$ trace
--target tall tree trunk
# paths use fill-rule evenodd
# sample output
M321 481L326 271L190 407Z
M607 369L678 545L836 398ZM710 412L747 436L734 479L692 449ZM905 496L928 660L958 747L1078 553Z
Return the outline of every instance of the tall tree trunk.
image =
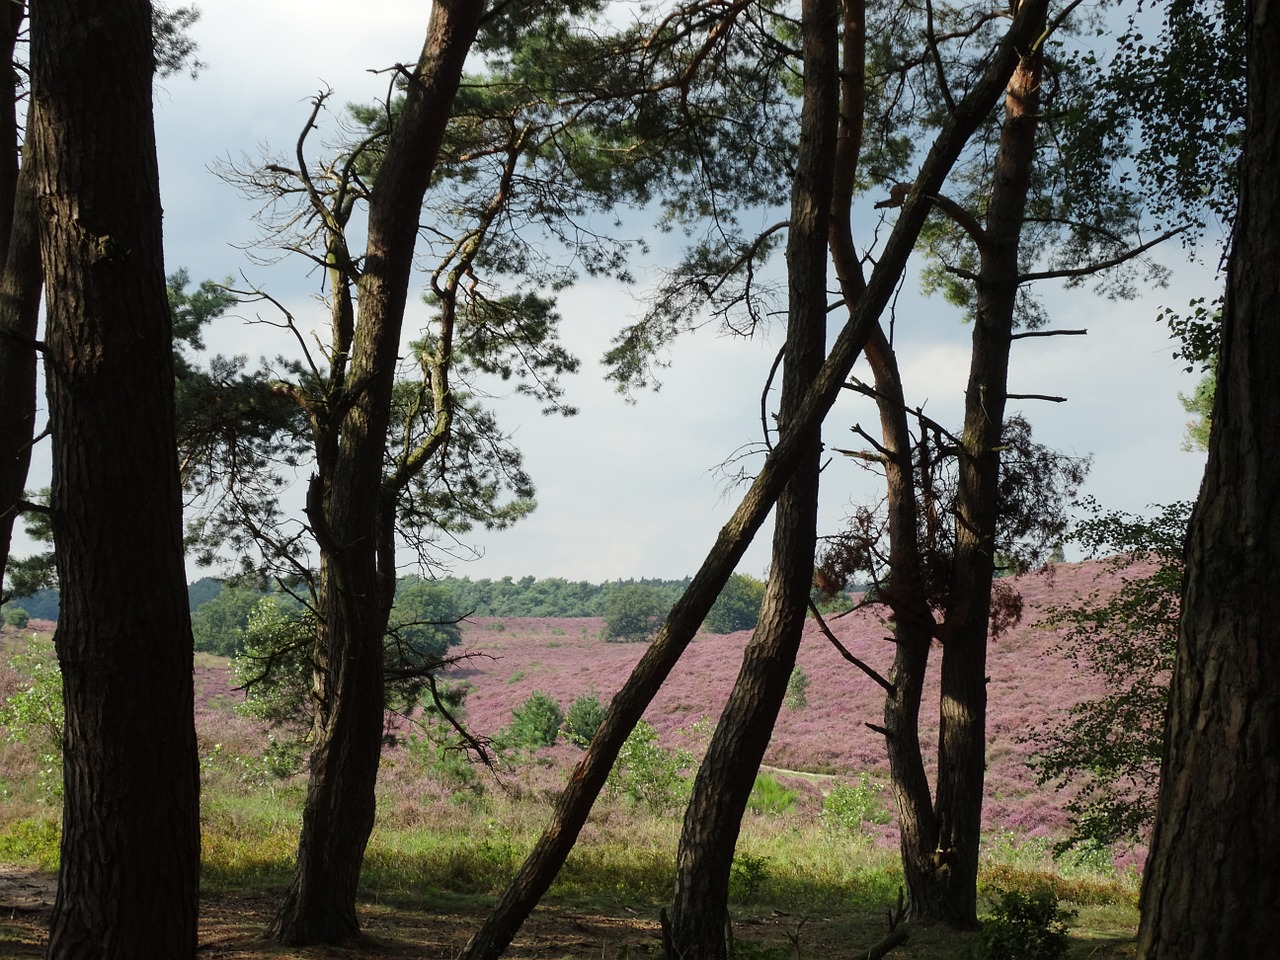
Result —
M726 930L730 872L742 817L795 665L811 592L816 533L821 442L820 423L806 428L799 462L777 501L771 568L761 614L732 691L699 770L685 817L679 848L668 950L672 960L719 960L727 956ZM778 419L779 434L789 433L806 391L825 359L827 242L831 213L839 101L838 4L835 0L805 0L802 7L804 86L799 149L793 183L788 244L789 318Z
M18 33L25 18L25 5L15 2L0 20L0 56L4 57L3 81L0 85L0 265L4 265L0 283L0 597L4 597L4 582L13 529L18 517L30 463L36 411L36 339L41 282L38 221L33 203L34 184L29 163L18 164L17 121L18 73L13 59Z
M1280 759L1280 454L1275 440L1280 424L1280 327L1275 309L1280 296L1280 184L1280 74L1274 52L1280 47L1280 15L1255 0L1248 10L1248 102L1239 206L1229 263L1216 396L1206 472L1189 531L1180 626L1155 827L1143 885L1138 952L1146 960L1273 957L1280 938L1280 784L1276 772Z
M466 58L477 33L483 4L472 0L435 0L422 53L406 91L405 105L391 134L370 202L368 237L350 365L343 388L345 409L336 425L339 438L313 479L308 515L321 550L320 619L317 627L316 690L319 704L295 875L271 930L278 939L288 944L339 943L359 937L355 903L363 856L373 825L384 715L383 643L395 585L394 534L390 509L395 491L385 491L383 474L393 384L421 207L436 162Z
M924 572L919 517L923 488L917 483L905 396L895 353L881 329L877 329L865 351L874 375L881 424L888 513L890 578L885 594L893 616L895 655L884 711L884 733L899 824L901 856L910 909L917 915L928 915L927 906L938 902L940 894L935 857L939 827L920 743L919 719L930 652L936 628Z
M32 104L42 250L48 281L46 372L53 441L52 516L62 600L56 640L65 701L63 829L60 872L48 954L51 958L195 957L199 858L198 762L193 718L192 643L183 564L181 497L176 460L170 318L164 278L160 201L151 101L152 55L150 5L142 0L81 0L37 5L32 14Z
M781 437L728 523L722 529L694 579L635 668L611 702L606 717L557 802L548 826L488 917L463 950L459 960L498 960L566 860L624 741L687 646L806 451L808 432L818 428L837 396L880 315L890 299L918 237L931 203L960 153L1005 86L1019 60L1019 50L1026 50L1037 38L1048 0L1026 0L992 57L986 71L957 107L935 140L862 296L798 409L790 432Z
M999 516L1000 445L1006 401L1008 365L1019 278L1019 250L1039 118L1042 39L1037 39L1012 75L1006 91L1003 125L993 171L991 194L982 244L959 464L953 570L942 634L936 840L922 836L920 854L933 853L938 886L933 903L912 906L912 913L963 928L977 927L977 879L985 772L986 664L996 532Z

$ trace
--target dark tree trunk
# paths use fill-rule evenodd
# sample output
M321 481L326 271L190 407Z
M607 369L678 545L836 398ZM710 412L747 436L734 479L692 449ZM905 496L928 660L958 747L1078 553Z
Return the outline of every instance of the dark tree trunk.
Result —
M885 708L885 736L900 830L900 844L911 917L967 927L976 926L976 888L985 756L986 658L995 535L998 519L999 449L1018 276L1018 252L1035 141L1041 59L1038 50L1021 59L1006 88L1005 118L997 151L986 227L972 229L979 248L980 270L956 505L956 540L943 623L936 623L925 575L924 552L937 548L920 540L922 509L931 509L926 445L920 450L921 463L914 465L905 398L892 346L878 329L865 350L874 375L882 428L883 465L886 473L891 577L885 593L894 621L895 656ZM933 638L943 639L937 793L931 793L919 737L919 712Z
M1280 379L1280 326L1275 307L1280 298L1280 76L1274 52L1280 47L1280 19L1262 3L1249 3L1248 103L1239 207L1230 258L1215 403L1206 472L1189 530L1181 621L1155 827L1142 892L1138 956L1153 960L1203 960L1222 957L1259 958L1274 956L1280 937L1280 786L1280 566Z
M957 107L935 141L862 296L809 389L788 433L781 437L680 600L631 675L612 700L604 722L560 797L550 822L491 913L460 954L460 960L498 960L566 860L624 741L696 632L807 449L808 432L819 428L897 285L932 202L927 198L938 193L954 162L1007 83L1023 51L1037 38L1047 0L1027 0L991 59L987 70Z
M0 598L4 595L5 570L29 468L36 411L36 339L41 282L38 222L33 204L33 183L29 163L18 164L16 106L19 84L13 57L17 36L26 14L23 4L11 4L6 17L0 17L0 56L4 57L3 81L0 85L0 265L4 265L0 283Z
M52 958L195 957L199 858L198 764L193 716L192 644L183 565L181 498L176 461L170 319L163 268L160 201L151 102L152 55L150 5L142 0L83 0L35 7L32 19L32 103L42 255L48 280L46 372L53 443L52 515L62 602L56 640L65 700L63 829L60 873L48 954Z
M936 799L937 837L917 837L918 860L932 854L934 896L929 904L912 904L912 915L944 921L958 927L977 927L976 899L985 764L986 664L996 533L999 516L1000 445L1006 401L1008 365L1019 276L1019 246L1024 219L1039 114L1042 49L1039 43L1019 61L1006 90L1003 126L995 160L990 201L982 243L956 501L956 532L952 579L942 631L938 776Z
M919 737L919 720L931 646L936 628L924 574L919 520L921 489L917 484L904 390L894 351L879 328L865 351L874 376L881 422L890 544L889 563L891 574L885 597L893 615L895 655L884 711L884 729L894 797L899 820L900 844L908 902L913 910L939 901L935 856L939 828Z
M359 309L343 391L341 420L332 425L337 442L323 443L307 512L322 554L315 682L319 705L295 876L271 930L280 941L291 944L342 943L360 936L355 904L363 856L374 822L376 784L384 719L383 642L395 586L393 506L395 491L386 490L383 476L391 396L421 206L433 171L467 55L477 31L483 4L469 0L437 0L432 8L426 41L388 145L370 203L367 249L359 285Z
M732 691L699 770L685 817L680 843L668 949L672 960L722 960L727 954L726 932L730 874L742 816L795 665L811 592L816 533L821 445L820 424L806 429L802 455L777 503L770 575L761 614ZM789 319L778 418L779 434L787 433L825 356L827 241L831 212L839 99L837 30L840 6L833 0L805 0L802 6L804 98L788 240Z

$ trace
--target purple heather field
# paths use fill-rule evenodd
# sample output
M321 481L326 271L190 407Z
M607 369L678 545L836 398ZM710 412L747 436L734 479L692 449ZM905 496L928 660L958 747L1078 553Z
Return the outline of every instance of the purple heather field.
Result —
M1049 787L1039 787L1025 762L1031 747L1020 740L1100 689L1096 678L1075 665L1058 647L1059 635L1038 623L1047 608L1114 589L1118 574L1097 563L1063 564L1010 580L1025 601L1022 621L989 644L988 764L984 823L989 831L1010 831L1022 837L1060 837L1067 822L1063 796ZM473 685L466 703L466 720L475 733L490 737L510 721L512 709L536 690L550 694L566 709L577 695L595 690L605 702L618 689L644 650L644 644L604 642L599 618L478 618L464 625L462 650L474 654L449 676ZM855 783L863 771L883 782L888 773L882 738L864 725L881 721L883 701L879 686L843 659L813 622L808 623L798 661L809 681L806 705L798 709L784 706L764 763L780 770L832 776L794 781L775 770L779 778L811 795L826 782ZM724 635L698 634L645 716L666 742L690 744L680 733L702 717L714 722L731 687L749 632ZM833 631L853 654L886 672L893 654L885 625L873 610L827 620ZM205 712L222 714L233 695L219 665L201 666L197 682ZM929 754L936 748L937 698L936 669L925 697L923 740ZM568 745L547 751L548 758L568 764L579 752ZM1137 861L1142 851L1130 851L1121 861Z

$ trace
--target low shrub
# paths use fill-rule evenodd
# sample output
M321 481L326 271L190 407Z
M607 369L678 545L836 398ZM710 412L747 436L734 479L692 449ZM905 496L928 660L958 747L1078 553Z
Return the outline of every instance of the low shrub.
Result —
M1000 891L991 917L985 920L973 952L975 960L1061 960L1068 947L1067 922L1076 916L1076 912L1060 909L1056 895L1049 889L1043 888L1030 892L1011 890Z

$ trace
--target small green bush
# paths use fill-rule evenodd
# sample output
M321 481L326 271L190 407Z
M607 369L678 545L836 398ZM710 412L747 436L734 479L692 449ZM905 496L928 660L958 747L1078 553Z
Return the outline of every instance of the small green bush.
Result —
M20 607L6 607L4 611L4 621L6 625L19 629L25 629L30 621L30 617L26 610Z
M823 800L822 818L824 822L832 827L860 834L863 823L882 824L890 822L891 814L879 797L879 791L869 775L865 772L860 775L858 785L837 785Z
M610 792L656 810L670 809L687 801L690 789L690 771L695 763L692 753L683 749L667 749L661 746L655 728L644 720L638 722L621 749L607 782Z
M558 702L542 691L536 691L513 710L511 723L500 739L508 748L535 750L541 747L554 745L565 717Z
M748 800L748 809L760 815L786 813L794 808L797 798L797 792L786 788L774 777L765 773L758 773Z
M56 802L62 795L62 737L65 714L60 668L51 641L34 635L29 639L26 651L11 656L10 664L22 677L18 688L0 707L0 724L10 742L27 744L35 749L39 765L38 779L42 797L47 802Z
M974 950L975 960L1060 960L1065 954L1069 945L1067 922L1076 916L1074 911L1061 910L1054 892L1047 888L1031 892L1001 891L991 917L985 921Z
M747 902L755 899L767 882L769 858L747 853L742 853L735 856L731 866L730 879L730 897L739 902Z
M606 709L597 692L593 690L589 693L577 696L565 713L563 728L566 738L571 742L585 749L594 737L605 717Z

